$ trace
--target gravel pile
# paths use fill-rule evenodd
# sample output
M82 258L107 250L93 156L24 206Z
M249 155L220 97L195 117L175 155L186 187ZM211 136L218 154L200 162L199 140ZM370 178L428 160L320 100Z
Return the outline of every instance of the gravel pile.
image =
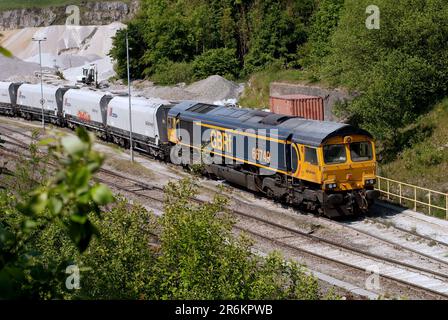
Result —
M20 80L22 81L34 78L34 72L40 70L39 64L31 63L22 61L16 58L7 58L0 54L0 80L6 80L15 81Z
M237 84L222 77L217 75L213 75L205 79L192 84L186 87L185 90L199 97L202 101L211 103L218 100L225 100L234 99L238 98L242 91L242 88Z
M239 97L244 87L217 75L213 75L203 80L199 81L187 86L183 85L171 86L154 86L150 81L138 82L136 85L136 94L146 97L156 97L171 100L192 100L207 103L214 103L218 101L236 101Z
M150 98L156 97L158 98L170 100L198 100L199 96L185 90L184 88L176 86L152 86L141 89L141 91L136 91L136 93L145 97Z

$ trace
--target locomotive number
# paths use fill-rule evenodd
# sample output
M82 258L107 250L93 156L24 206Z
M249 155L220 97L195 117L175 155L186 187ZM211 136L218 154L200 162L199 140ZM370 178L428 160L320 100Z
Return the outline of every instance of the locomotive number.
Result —
M261 149L257 148L253 148L252 151L252 158L257 161L261 161L265 163L270 163L271 161L271 155L270 151L268 151Z
M223 132L216 130L211 130L210 137L211 146L213 149L231 153L232 151L232 135L229 134L225 132Z

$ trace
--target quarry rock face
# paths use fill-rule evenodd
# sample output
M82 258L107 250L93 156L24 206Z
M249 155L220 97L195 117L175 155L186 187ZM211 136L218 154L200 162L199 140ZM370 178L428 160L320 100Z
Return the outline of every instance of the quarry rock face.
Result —
M58 24L64 24L69 14L66 13L66 5L60 7L17 9L0 12L0 31L32 27L43 27ZM80 10L80 25L89 25L108 24L114 22L121 22L132 18L136 13L138 9L139 1L135 0L128 3L119 1L97 2L87 2L79 6Z

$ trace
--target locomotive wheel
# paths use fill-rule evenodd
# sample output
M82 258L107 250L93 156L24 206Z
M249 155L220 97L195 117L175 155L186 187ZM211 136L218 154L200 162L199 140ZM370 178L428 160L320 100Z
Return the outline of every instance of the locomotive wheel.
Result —
M265 192L267 197L271 199L274 199L275 198L275 194L272 189L268 188L265 188Z

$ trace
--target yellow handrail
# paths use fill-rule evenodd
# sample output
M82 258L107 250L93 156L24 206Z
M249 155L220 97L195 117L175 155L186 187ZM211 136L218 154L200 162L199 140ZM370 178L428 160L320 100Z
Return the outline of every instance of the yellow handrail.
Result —
M403 199L414 203L414 211L418 210L417 209L417 205L422 205L428 208L429 215L433 214L432 213L432 209L436 209L441 210L445 212L445 219L448 219L448 193L445 193L421 187L391 179L380 176L377 176L377 181L378 183L376 189L386 196L388 200L391 200L391 197L397 197L400 205L403 205ZM442 196L445 200L445 207L442 207L433 203L431 198L434 195ZM427 202L422 201L417 198L417 191L423 191L427 193ZM403 187L407 187L413 189L413 198L411 198L404 193ZM391 188L391 184L398 186L398 192L394 192ZM386 185L386 190L382 190L381 186L384 185L384 181Z

